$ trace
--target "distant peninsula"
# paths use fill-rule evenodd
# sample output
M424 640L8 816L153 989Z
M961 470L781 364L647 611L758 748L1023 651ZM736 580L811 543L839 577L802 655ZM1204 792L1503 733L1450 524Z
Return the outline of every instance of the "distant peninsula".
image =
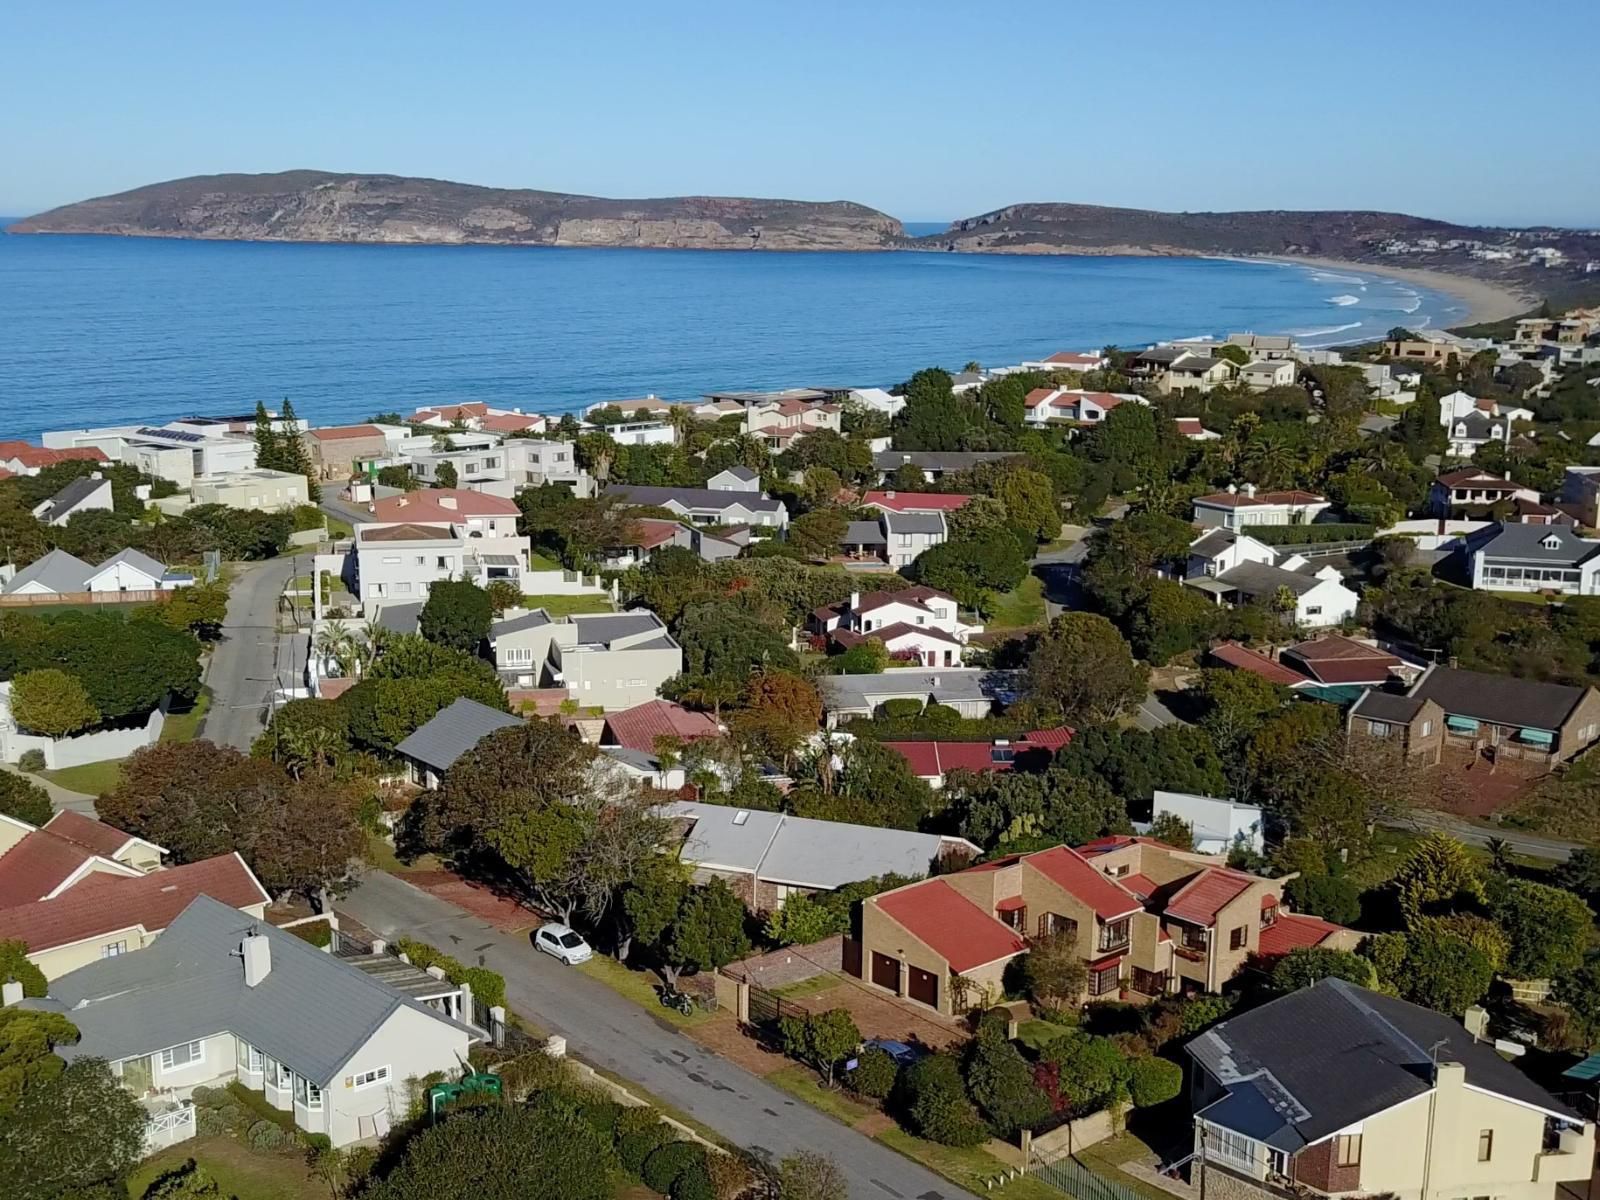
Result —
M501 189L424 178L298 170L278 173L196 176L75 203L16 222L7 231L18 234L82 234L269 241L811 251L921 250L994 254L1132 255L1253 257L1355 264L1431 283L1446 275L1492 286L1514 307L1540 295L1559 302L1593 298L1600 265L1600 236L1589 230L1465 226L1406 214L1348 210L1306 211L1170 212L1066 203L1020 203L956 221L940 233L910 238L899 220L860 203L698 196L632 200L525 189Z

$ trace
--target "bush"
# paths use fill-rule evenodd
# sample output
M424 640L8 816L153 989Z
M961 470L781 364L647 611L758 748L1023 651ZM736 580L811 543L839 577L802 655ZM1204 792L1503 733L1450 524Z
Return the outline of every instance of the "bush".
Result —
M1322 875L1301 875L1289 881L1284 890L1284 897L1296 912L1320 917L1337 924L1349 925L1361 917L1360 889L1352 882L1340 876Z
M580 1109L580 1117L606 1141L614 1141L623 1106L614 1101L598 1098L585 1103Z
M670 1200L717 1200L715 1191L706 1155L702 1154L701 1161L691 1163L675 1180L670 1190Z
M660 1115L654 1108L647 1106L624 1106L618 1116L615 1125L616 1136L619 1140L629 1134L651 1129L660 1125Z
M670 1141L660 1146L651 1153L644 1163L640 1176L645 1185L662 1194L669 1194L679 1176L693 1165L703 1166L704 1150L696 1144L685 1141Z
M1378 531L1375 525L1360 523L1318 523L1309 525L1253 525L1242 527L1241 533L1269 546L1297 545L1356 540L1370 541Z
M321 948L329 946L332 940L332 928L326 920L322 920L292 926L286 931L314 946Z
M1227 1016L1238 1001L1235 996L1218 995L1197 996L1184 1007L1181 1015L1180 1036L1192 1036Z
M46 761L43 751L39 749L31 749L26 751L19 757L18 767L25 772L37 772L46 769Z
M255 1121L250 1126L251 1134L262 1120L275 1124L286 1136L294 1134L296 1130L292 1113L279 1110L270 1105L262 1094L253 1091L236 1079L225 1086L231 1104L236 1104Z
M845 1075L845 1085L857 1093L868 1098L881 1100L887 1098L894 1089L899 1073L899 1066L893 1056L880 1047L873 1046L859 1054L856 1068Z
M617 1142L617 1150L620 1163L629 1174L639 1176L648 1158L665 1142L672 1136L669 1129L658 1121L649 1127L626 1134Z
M540 1049L494 1064L493 1071L501 1078L503 1093L508 1100L519 1101L527 1097L530 1093L557 1083L565 1079L565 1068L563 1063Z
M505 1002L505 987L503 975L482 967L468 967L449 955L426 943L402 937L395 944L396 951L406 955L412 964L424 970L432 966L439 966L449 981L459 985L465 983L471 988L475 997L490 1006L502 1006Z
M291 1135L275 1122L263 1119L256 1122L249 1127L246 1138L251 1147L258 1150L269 1152L281 1150L289 1141Z
M1182 1089L1183 1071L1176 1063L1164 1058L1146 1057L1132 1060L1130 1064L1128 1085L1130 1096L1135 1107L1144 1108L1163 1103L1176 1097Z
M311 505L302 505L295 508L292 513L294 532L303 532L326 529L326 518L320 509Z
M976 1146L988 1138L988 1128L967 1096L959 1065L949 1054L937 1054L917 1061L903 1075L904 1107L914 1132L930 1140L956 1147Z
M324 1152L332 1149L331 1137L326 1134L301 1131L298 1135L299 1143L311 1152Z

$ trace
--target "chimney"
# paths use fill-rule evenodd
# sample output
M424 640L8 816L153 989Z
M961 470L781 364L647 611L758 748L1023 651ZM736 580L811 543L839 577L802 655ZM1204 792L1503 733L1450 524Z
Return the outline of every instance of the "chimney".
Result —
M1472 1035L1475 1042L1483 1040L1487 1037L1489 1016L1486 1009L1479 1005L1472 1005L1466 1009L1463 1018L1463 1023L1468 1032Z
M1244 493L1247 498L1254 498L1257 491L1256 485L1252 483L1246 483L1244 487Z
M1226 492L1231 495L1236 494L1239 490L1236 484L1231 483L1226 487Z
M271 968L270 942L267 937L259 933L251 933L246 935L241 944L241 954L244 966L244 981L247 987L255 988L270 974Z
M853 613L859 608L860 596L859 591L853 591L850 595L850 609Z

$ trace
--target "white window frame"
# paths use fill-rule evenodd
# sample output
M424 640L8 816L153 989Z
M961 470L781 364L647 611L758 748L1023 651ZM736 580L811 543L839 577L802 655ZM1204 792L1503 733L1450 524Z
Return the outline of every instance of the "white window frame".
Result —
M195 1065L205 1063L205 1045L203 1040L195 1040L165 1048L159 1052L162 1072L185 1070ZM176 1060L176 1052L180 1050L186 1051L187 1056L181 1063Z
M119 956L127 952L127 944L125 940L118 941L105 944L100 948L100 958L105 959Z
M352 1086L354 1090L363 1090L367 1088L387 1083L390 1077L390 1065L384 1065L355 1073L352 1077Z
M293 1078L293 1095L295 1104L309 1111L320 1111L323 1107L323 1096L320 1088L303 1076L295 1074Z

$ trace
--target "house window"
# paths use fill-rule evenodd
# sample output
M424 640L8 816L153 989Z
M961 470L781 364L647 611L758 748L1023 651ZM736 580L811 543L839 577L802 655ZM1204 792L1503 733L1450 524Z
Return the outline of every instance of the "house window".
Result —
M1235 927L1230 932L1230 949L1237 950L1247 948L1248 930L1246 926Z
M254 1074L260 1074L263 1069L263 1057L260 1050L241 1040L236 1043L236 1058L239 1069Z
M1124 863L1114 865L1107 868L1106 873L1113 878L1120 878L1126 876L1131 873L1131 868L1129 864Z
M1185 948L1193 950L1205 950L1209 944L1209 931L1205 928L1183 925L1181 936L1181 945Z
M1118 966L1114 964L1101 970L1092 971L1089 976L1088 987L1089 995L1096 997L1116 992L1119 982Z
M1362 1138L1360 1134L1353 1135L1339 1135L1336 1139L1336 1164L1340 1167L1348 1167L1359 1166L1361 1159L1361 1148Z
M1004 909L999 912L999 919L1009 927L1020 932L1026 932L1026 906L1009 909Z
M1390 723L1378 721L1370 721L1368 724L1368 732L1372 737L1386 738L1390 735L1391 731Z
M297 1074L294 1078L294 1100L297 1105L312 1111L320 1110L323 1105L322 1094L319 1087Z
M1056 935L1075 939L1077 930L1077 922L1054 912L1046 912L1038 917L1038 935L1043 936Z
M161 1066L164 1071L178 1070L204 1061L204 1047L202 1041L192 1041L187 1043L167 1048L161 1051Z
M1422 722L1420 730L1420 735L1423 737L1428 737L1431 733L1431 720Z
M390 1074L390 1069L387 1065L374 1068L358 1073L352 1077L352 1086L357 1090L388 1081Z
M1099 943L1099 950L1103 952L1119 948L1127 944L1130 932L1131 918L1124 918L1119 920L1105 923L1101 927Z
M101 946L100 957L103 959L118 956L126 952L127 948L126 941L118 941Z
M1321 606L1308 606L1305 611L1307 616L1316 616L1321 615L1322 611Z
M1485 1129L1480 1131L1478 1138L1477 1161L1482 1162L1488 1162L1492 1160L1493 1138L1493 1129Z

